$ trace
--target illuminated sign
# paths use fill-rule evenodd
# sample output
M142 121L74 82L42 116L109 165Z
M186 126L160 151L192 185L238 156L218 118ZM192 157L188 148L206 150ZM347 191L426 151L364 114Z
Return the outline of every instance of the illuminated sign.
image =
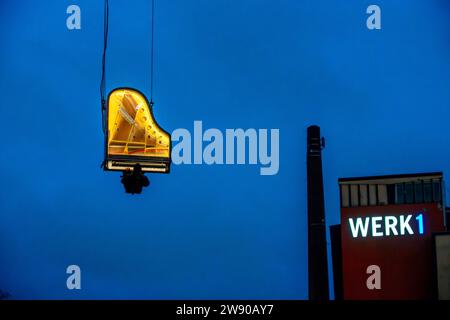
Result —
M405 235L424 234L424 225L423 214L419 213L414 218L414 214L396 216L392 215L380 216L373 216L361 218L349 218L348 221L351 233L353 238L361 237L364 238L370 236L375 237L392 236Z

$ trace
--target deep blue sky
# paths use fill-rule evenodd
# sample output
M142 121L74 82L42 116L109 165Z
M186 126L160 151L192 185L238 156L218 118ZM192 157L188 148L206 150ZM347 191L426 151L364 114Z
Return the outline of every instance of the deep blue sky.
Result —
M156 0L155 77L155 116L168 132L180 127L192 129L194 120L202 120L205 128L280 128L280 170L277 176L260 176L257 166L173 166L171 175L152 175L152 185L139 196L125 195L117 173L105 173L99 168L103 155L99 97L103 1L82 0L24 1L2 1L0 5L0 72L2 142L0 156L0 288L18 298L307 298L307 266L305 137L307 125L319 124L328 143L324 152L324 179L328 225L339 222L337 177L434 171L450 172L450 6L446 0L372 1ZM150 1L111 0L107 89L128 85L149 94ZM382 31L369 31L365 26L367 5L375 3L382 7ZM82 291L67 291L65 267L74 263L82 268ZM82 7L82 31L69 31L66 27L66 7L72 3Z

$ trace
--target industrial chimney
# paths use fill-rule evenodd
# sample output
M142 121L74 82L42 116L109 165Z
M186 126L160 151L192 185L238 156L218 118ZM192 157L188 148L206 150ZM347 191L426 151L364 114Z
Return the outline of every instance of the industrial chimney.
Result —
M321 153L324 146L324 140L320 135L320 127L316 126L310 126L307 130L307 182L308 204L308 262L309 284L309 300L329 300L328 269L325 218L323 183L322 166Z

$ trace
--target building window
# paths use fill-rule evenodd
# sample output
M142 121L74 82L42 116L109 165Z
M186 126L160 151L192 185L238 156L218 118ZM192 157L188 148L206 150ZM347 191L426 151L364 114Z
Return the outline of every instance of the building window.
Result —
M361 185L359 186L360 190L360 205L363 206L367 206L368 204L368 186L366 185Z
M395 190L395 184L388 184L387 187L388 200L388 204L394 204L396 203Z
M415 190L415 202L418 203L423 203L423 189L422 182L415 182L414 186Z
M369 185L369 203L372 207L373 206L377 205L377 192L376 185Z
M359 205L359 198L358 185L356 184L350 186L351 200L351 206L354 207L358 207Z
M427 202L432 202L432 188L431 181L424 181L423 186L424 202L429 203Z
M388 204L387 197L387 189L386 185L383 185L381 184L377 186L378 188L378 204L381 205L386 205Z
M396 198L395 203L398 204L403 204L404 202L404 188L403 184L396 184L396 189L395 194L396 192Z
M441 184L440 181L433 181L433 198L434 202L441 202L442 198L441 188Z
M405 183L405 191L406 203L410 204L414 203L414 187L413 183Z
M341 203L342 207L349 207L349 186L347 185L341 185Z

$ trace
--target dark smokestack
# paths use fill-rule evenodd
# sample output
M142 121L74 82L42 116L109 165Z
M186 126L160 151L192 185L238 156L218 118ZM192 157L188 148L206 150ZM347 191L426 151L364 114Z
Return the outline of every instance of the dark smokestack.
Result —
M317 126L310 126L307 130L307 181L308 203L308 262L309 284L309 300L329 300L328 272L326 234L323 186L323 182L321 152L324 145L323 140L320 135L320 128Z

